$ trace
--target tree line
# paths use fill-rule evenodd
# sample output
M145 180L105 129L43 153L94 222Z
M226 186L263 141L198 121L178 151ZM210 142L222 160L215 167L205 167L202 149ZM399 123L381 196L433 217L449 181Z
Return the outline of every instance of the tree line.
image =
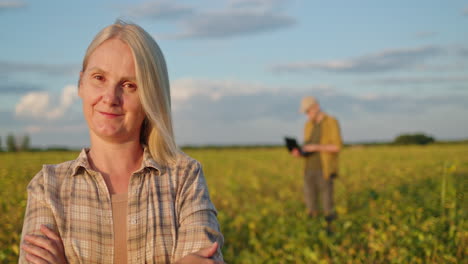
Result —
M1 136L0 139L0 151L16 152L19 151L37 151L37 149L32 149L30 145L30 139L29 135L17 136L12 134L8 134L6 138L6 148L3 148ZM434 138L423 133L418 133L414 134L401 134L396 137L390 144L401 145L415 144L416 145L423 145L430 144L435 142ZM65 147L55 147L46 149L47 150L58 150L62 151L69 149ZM260 147L258 146L230 146L233 147ZM276 145L272 145L271 147L276 147ZM189 146L185 148L194 148ZM209 148L210 146L205 146L205 148L208 147ZM212 146L210 147L218 147L216 146ZM229 145L224 147L230 147Z
M436 142L435 141L434 137L426 135L427 134L421 133L417 133L413 134L402 134L396 137L393 143L397 145L413 145L411 144L420 145L426 145L432 143Z
M6 138L5 145L5 151L11 152L24 151L29 151L31 148L30 143L30 139L29 135L17 136L16 136L12 134L8 134ZM0 151L4 150L1 137L0 138Z

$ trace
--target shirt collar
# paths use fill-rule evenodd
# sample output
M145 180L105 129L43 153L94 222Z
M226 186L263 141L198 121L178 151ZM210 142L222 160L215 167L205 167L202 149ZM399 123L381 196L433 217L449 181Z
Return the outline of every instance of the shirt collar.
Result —
M163 167L159 164L153 159L149 149L146 145L143 145L143 149L144 149L142 165L138 172L143 170L146 168L152 168L157 170L161 173L163 171Z
M72 176L76 175L79 172L81 168L86 170L89 172L94 171L90 166L87 154L89 152L90 148L83 148L80 153L78 157L74 162L72 166ZM134 173L139 173L143 171L147 168L152 168L156 170L161 174L163 170L163 167L155 161L152 157L148 147L145 145L143 145L143 151L144 149L143 156L142 164L141 167Z
M328 117L328 116L325 112L324 114L323 112L324 116L320 122L316 123L317 122L310 120L308 120L306 121L312 125L317 125L323 123Z

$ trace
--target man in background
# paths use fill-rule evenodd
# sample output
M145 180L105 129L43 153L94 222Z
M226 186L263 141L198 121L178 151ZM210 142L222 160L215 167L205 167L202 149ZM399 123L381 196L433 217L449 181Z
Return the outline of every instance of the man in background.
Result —
M300 107L300 112L305 114L308 118L304 129L304 145L301 152L299 149L294 149L291 154L297 157L301 157L305 159L304 181L304 189L305 201L308 211L309 217L316 217L320 215L319 204L319 195L323 209L323 213L328 224L337 216L334 210L333 193L333 181L338 175L338 159L339 153L342 148L342 140L338 120L322 111L318 102L313 96L307 96L302 99Z

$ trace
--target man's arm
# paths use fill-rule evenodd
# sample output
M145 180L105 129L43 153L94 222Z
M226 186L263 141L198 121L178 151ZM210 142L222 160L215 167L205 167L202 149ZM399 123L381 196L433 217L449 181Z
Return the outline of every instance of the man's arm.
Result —
M340 146L333 144L307 144L303 146L302 150L305 152L325 152L336 153L340 152L341 148Z
M303 151L306 152L322 152L337 153L341 151L342 145L342 140L341 136L340 129L338 122L336 119L332 119L331 123L330 124L325 131L325 133L329 133L330 135L330 141L325 144L307 144L303 146Z

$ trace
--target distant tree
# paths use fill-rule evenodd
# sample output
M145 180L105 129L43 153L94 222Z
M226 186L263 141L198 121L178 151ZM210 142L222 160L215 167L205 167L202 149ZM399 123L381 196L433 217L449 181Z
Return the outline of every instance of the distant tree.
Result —
M0 139L0 151L2 151L2 145L1 136Z
M24 135L22 138L20 146L20 148L18 148L22 151L26 151L30 150L30 139L29 135Z
M7 136L6 143L7 151L12 152L17 151L16 139L15 138L13 134L8 134Z
M407 145L411 144L424 145L429 144L435 142L435 139L422 133L417 133L415 134L402 134L396 137L394 141L394 144L401 145Z

